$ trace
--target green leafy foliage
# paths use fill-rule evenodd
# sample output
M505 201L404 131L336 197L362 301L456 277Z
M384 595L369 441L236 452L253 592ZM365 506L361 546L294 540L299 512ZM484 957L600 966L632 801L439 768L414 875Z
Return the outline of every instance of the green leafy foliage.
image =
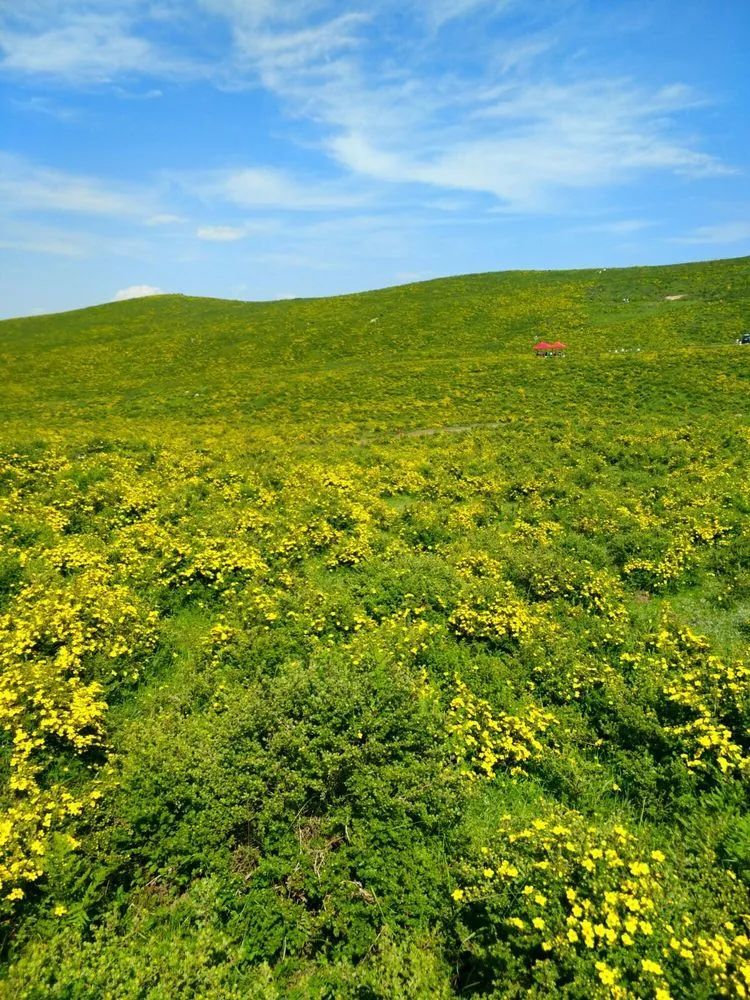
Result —
M164 297L0 324L0 350L9 388L0 402L0 874L3 997L414 998L541 996L590 997L746 997L750 988L750 811L750 666L747 655L750 602L748 350L734 345L750 304L750 261L738 260L668 268L468 276L335 299L256 304ZM529 347L541 336L569 343L565 357L536 358Z

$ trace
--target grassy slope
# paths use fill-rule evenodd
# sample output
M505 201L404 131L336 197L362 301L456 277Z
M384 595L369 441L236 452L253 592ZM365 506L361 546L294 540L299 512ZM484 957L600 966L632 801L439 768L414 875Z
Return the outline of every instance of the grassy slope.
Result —
M330 299L250 303L166 296L0 323L0 665L19 710L0 741L4 808L14 808L20 795L8 787L13 726L47 732L35 779L44 793L85 796L100 781L102 803L54 821L37 877L2 912L8 997L294 997L610 996L603 963L640 995L734 995L750 950L739 940L750 871L747 680L726 680L745 655L750 622L749 351L733 343L750 321L750 258L660 268L467 276ZM501 833L506 815L569 824L575 842L618 843L614 823L633 831L632 857L667 856L654 888L653 935L638 931L634 945L572 944L566 938L567 887L592 896L623 887L571 860L559 880L529 871L525 848ZM549 710L557 721L536 746L517 729L487 779L460 735L459 675L497 721ZM83 682L100 681L109 709L93 722L71 717L72 730L99 733L88 749L38 720L40 707L70 703L69 677L55 656L73 647L78 624L95 637L75 668ZM507 926L507 915L533 918L521 890L527 879L542 880L553 947ZM732 959L673 955L668 944L675 925L684 936L726 934ZM494 897L480 888L485 852L516 864L522 875ZM707 751L705 764L691 770L699 733L678 728L696 721L727 733L733 749ZM536 360L529 347L541 336L570 344L565 359ZM459 433L411 436L403 431L474 425ZM697 697L686 677L714 677L711 689ZM642 985L644 957L665 967ZM70 851L57 831L73 833L80 846ZM707 635L707 649L684 628Z
M513 272L446 279L345 297L257 304L175 296L130 301L52 316L0 323L0 356L6 368L6 391L0 404L0 418L9 429L34 424L37 431L64 418L66 427L101 423L138 430L138 420L161 420L174 433L185 434L185 421L209 432L217 423L262 433L283 426L287 436L340 436L352 422L360 429L467 421L508 408L505 392L522 385L538 399L551 395L551 403L562 404L558 391L528 351L538 337L559 337L572 344L564 375L557 380L584 397L586 366L594 361L605 367L610 378L626 377L634 359L606 355L616 348L642 349L638 364L651 369L682 364L684 350L699 359L703 350L730 352L735 337L747 324L748 260L621 270L562 272ZM685 294L683 301L664 301L668 294Z

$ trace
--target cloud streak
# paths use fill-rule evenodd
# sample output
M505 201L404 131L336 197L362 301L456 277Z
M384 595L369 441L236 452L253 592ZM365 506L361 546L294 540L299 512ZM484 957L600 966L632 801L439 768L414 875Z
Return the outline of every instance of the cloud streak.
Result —
M215 226L202 226L197 229L196 235L199 240L210 242L234 242L245 238L248 234L248 230L243 227L213 225Z
M95 178L67 173L59 170L36 165L21 157L6 153L0 153L0 201L16 212L60 212L93 216L138 217L148 210L149 197L118 189Z
M317 132L317 149L355 182L376 181L389 186L416 185L485 195L516 211L546 211L565 193L624 184L642 175L665 173L696 179L728 175L730 168L682 133L678 117L701 105L702 97L679 81L650 90L625 79L568 71L551 78L544 57L557 43L554 31L509 31L502 46L482 40L476 26L512 14L518 19L527 9L519 0L405 0L375 0L364 10L346 11L330 0L188 0L178 7L139 0L123 0L115 14L106 0L38 0L35 17L11 12L0 16L1 69L16 74L57 76L80 84L111 83L122 76L152 74L167 78L210 79L217 85L235 88L260 84L282 102L290 118L304 118ZM205 191L234 204L253 207L281 206L299 210L335 209L357 202L353 191L342 194L254 165L213 177ZM222 24L232 37L230 50L197 57L201 46L184 41L202 22ZM432 59L438 52L445 58L443 28L452 30L450 59ZM173 22L178 28L165 44L157 27Z
M750 240L750 220L736 220L717 224L698 227L686 235L674 238L672 242L700 245L727 245Z
M473 60L435 72L428 67L432 41L428 36L422 48L399 48L396 41L387 61L369 45L364 23L356 16L338 17L301 30L294 24L293 4L284 24L277 23L261 4L250 12L213 0L213 8L221 7L233 31L238 60L257 73L265 87L282 99L290 114L305 116L320 127L320 148L351 176L396 185L417 185L489 195L514 210L547 211L563 193L627 183L643 175L663 172L695 179L728 175L732 169L682 134L679 117L705 103L703 97L681 82L649 89L628 79L570 74L551 80L541 59L555 44L553 36L526 35L512 40L502 50L477 48ZM498 17L509 4L491 4L461 0L435 0L421 12L435 26L472 14ZM382 17L389 4L371 5L371 18ZM308 16L311 5L300 5ZM460 52L460 33L454 44Z
M362 204L365 198L364 194L353 191L347 185L310 177L306 178L295 177L284 171L265 167L245 167L232 170L223 170L192 174L175 175L174 180L195 195L209 201L216 200L247 208L310 212L352 208Z
M178 24L178 8L150 0L118 0L116 5L109 0L29 0L29 3L7 4L0 8L0 72L22 78L58 81L70 86L87 87L105 84L124 97L134 96L131 92L116 85L116 81L145 76L173 80L199 79L208 75L208 66L183 45L163 42L165 24ZM157 96L158 90L137 95L143 97Z

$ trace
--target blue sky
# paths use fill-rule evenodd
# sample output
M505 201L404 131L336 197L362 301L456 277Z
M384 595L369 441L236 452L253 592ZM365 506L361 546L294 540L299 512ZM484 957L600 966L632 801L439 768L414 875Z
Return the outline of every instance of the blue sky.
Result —
M743 0L369 0L365 4L300 0L16 0L0 8L0 315L33 314L95 303L150 289L250 299L331 294L450 274L511 268L612 266L737 256L750 253L749 4Z

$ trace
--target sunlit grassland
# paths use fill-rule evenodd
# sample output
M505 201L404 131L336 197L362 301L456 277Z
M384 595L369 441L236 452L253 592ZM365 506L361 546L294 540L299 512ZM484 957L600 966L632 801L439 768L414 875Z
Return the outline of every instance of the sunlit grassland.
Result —
M12 997L655 997L745 996L749 988L750 725L750 484L748 476L750 350L734 343L750 322L750 260L660 268L474 275L331 299L249 303L164 296L0 324L0 774L5 818L0 821L4 977L0 994ZM541 337L567 342L565 357L536 359L530 346Z

